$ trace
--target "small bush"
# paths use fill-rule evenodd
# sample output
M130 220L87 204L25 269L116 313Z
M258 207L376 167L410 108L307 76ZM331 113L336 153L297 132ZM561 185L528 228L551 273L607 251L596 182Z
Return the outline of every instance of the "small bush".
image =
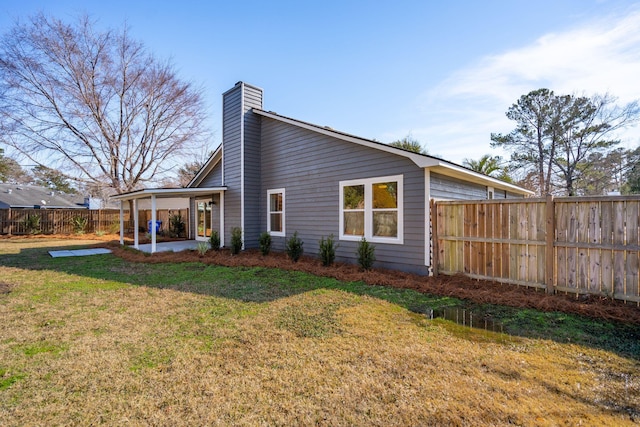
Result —
M291 238L292 239L287 240L286 245L286 252L289 257L293 262L297 262L303 253L303 242L298 236L296 231Z
M372 266L376 259L375 256L375 246L370 243L363 237L361 241L359 242L357 251L356 253L359 266L364 270L371 270Z
M185 233L186 227L185 222L180 213L178 213L169 217L170 234L174 237L182 237Z
M111 234L116 234L120 232L120 222L119 220L115 220L110 223L108 227L108 232ZM125 223L125 231L127 226L126 225L126 220Z
M231 253L234 255L238 254L242 250L243 244L242 229L238 227L234 227L231 231Z
M26 218L23 221L26 230L28 234L39 234L41 231L41 226L40 221L41 219L39 215L32 215L28 214Z
M107 233L103 230L96 230L95 233L96 236L101 237L105 235Z
M332 234L325 240L324 236L319 242L319 256L322 262L322 266L328 266L332 265L335 259L335 253L338 246L335 244L334 235Z
M212 230L211 235L209 239L209 244L211 249L217 252L220 248L220 237L218 231L214 230Z
M75 216L71 220L75 235L76 234L81 235L81 234L85 234L87 225L88 223L88 218L80 216Z
M208 244L205 242L199 242L197 245L197 250L200 256L205 255L208 250L209 250L209 244Z
M265 256L269 254L271 249L272 240L271 239L271 235L267 232L263 232L259 237L259 244L260 250L263 256Z

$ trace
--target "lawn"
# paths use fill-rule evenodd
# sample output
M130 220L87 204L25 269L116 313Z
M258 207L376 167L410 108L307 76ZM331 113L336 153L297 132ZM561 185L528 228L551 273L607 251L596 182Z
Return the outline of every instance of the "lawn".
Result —
M465 305L464 301L356 282L348 283L300 272L256 267L225 267L194 262L149 264L129 262L113 255L53 259L46 252L52 248L84 247L91 242L67 240L13 239L0 241L0 418L2 425L315 425L636 425L640 420L640 351L637 326L601 321L560 313L548 313L497 306L473 307L498 318L510 335L468 328L413 312L414 308Z

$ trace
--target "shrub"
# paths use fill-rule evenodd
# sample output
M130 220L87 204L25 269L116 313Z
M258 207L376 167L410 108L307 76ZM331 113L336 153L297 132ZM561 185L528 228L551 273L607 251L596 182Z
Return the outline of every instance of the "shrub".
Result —
M209 244L211 249L217 251L220 249L220 237L218 231L214 230L212 230L211 235L209 240Z
M105 235L107 233L103 230L96 230L95 233L96 236L101 237Z
M370 243L363 237L361 241L359 242L356 254L359 266L364 270L370 270L372 266L376 259L375 256L375 246Z
M85 233L88 222L88 218L81 216L74 216L71 221L74 231L74 233L80 235Z
M243 246L243 242L242 229L238 227L234 227L231 231L231 253L234 255L238 254L241 250Z
M303 242L298 236L296 231L290 239L286 241L286 252L289 257L293 262L297 262L303 253Z
M208 244L205 242L199 242L197 245L197 250L200 256L205 255L208 250L209 250L209 244Z
M108 232L111 234L116 234L120 232L120 222L119 220L115 220L110 223L108 227ZM125 231L126 229L126 220L125 222Z
M267 232L263 232L259 237L259 244L260 250L263 256L264 256L268 255L271 249L271 242L272 244L271 235Z
M185 222L180 213L178 213L169 217L170 228L171 234L175 237L182 237L185 233L186 227Z
M335 253L338 246L335 244L334 235L332 234L325 240L324 236L319 242L319 255L323 266L329 266L334 263L335 257Z
M41 231L40 216L36 214L32 215L28 214L26 218L23 221L26 230L28 234L39 234Z

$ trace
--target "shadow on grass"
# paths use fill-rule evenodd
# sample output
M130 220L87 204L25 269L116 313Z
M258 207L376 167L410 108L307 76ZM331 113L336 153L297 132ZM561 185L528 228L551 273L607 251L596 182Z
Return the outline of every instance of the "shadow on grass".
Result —
M640 326L594 319L577 315L485 304L476 304L450 297L431 295L408 289L400 289L384 286L369 285L362 282L345 282L332 278L315 276L304 272L262 267L225 267L198 262L162 263L149 264L126 261L113 255L99 255L80 257L50 258L48 251L81 248L94 245L81 244L32 248L24 248L18 253L0 255L0 265L31 270L47 270L138 286L167 289L233 299L245 302L264 303L321 288L338 290L382 299L419 313L426 308L461 307L472 311L478 316L484 316L502 324L504 332L510 335L532 338L548 339L563 343L569 342L614 352L622 356L640 360ZM105 246L97 242L96 246Z

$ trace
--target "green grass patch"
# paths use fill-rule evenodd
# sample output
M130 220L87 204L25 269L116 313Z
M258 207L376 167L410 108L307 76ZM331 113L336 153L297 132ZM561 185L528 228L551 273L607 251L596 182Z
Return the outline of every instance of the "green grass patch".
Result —
M67 350L67 346L48 342L39 342L37 343L23 344L15 347L15 350L20 352L28 357L32 357L39 354L46 353L56 356Z
M10 373L7 369L0 368L0 391L1 391L10 387L15 383L23 379L26 376L23 374L14 374Z

